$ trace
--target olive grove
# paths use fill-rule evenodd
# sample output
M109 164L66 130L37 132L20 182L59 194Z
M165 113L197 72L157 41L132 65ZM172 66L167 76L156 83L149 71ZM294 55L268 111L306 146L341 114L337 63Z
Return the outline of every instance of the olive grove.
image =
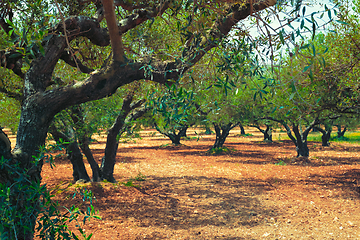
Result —
M276 4L276 0L254 1L125 1L118 0L87 1L13 1L1 0L0 24L2 29L1 34L9 39L6 48L0 52L2 67L8 69L17 76L18 90L5 89L7 94L18 98L21 103L21 114L17 130L16 147L10 151L2 148L0 176L0 182L8 189L7 206L15 214L13 220L2 219L2 235L12 239L32 239L37 216L40 210L39 205L40 195L28 193L24 190L40 184L43 159L39 151L45 142L49 127L55 115L64 109L86 102L111 96L121 87L132 82L145 79L163 84L176 82L207 53L221 42L239 22L247 17ZM83 79L62 79L54 74L60 60L84 73ZM111 45L111 55L101 56L101 50L84 53L95 46L106 48ZM144 33L137 36L135 44L130 47L126 41L126 35L135 35L142 31ZM182 39L171 39L172 34L164 35L167 30L170 34L175 27L181 32ZM168 40L164 49L156 49L156 41ZM157 19L167 28L158 28L149 35L145 34L158 24ZM96 64L85 63L93 57L102 61ZM15 167L22 169L23 173L15 171ZM168 37L162 40L157 36Z

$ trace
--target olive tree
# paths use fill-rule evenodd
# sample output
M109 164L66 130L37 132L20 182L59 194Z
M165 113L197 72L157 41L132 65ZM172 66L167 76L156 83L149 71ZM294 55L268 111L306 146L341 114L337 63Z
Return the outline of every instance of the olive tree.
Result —
M43 162L41 158L35 161L32 156L38 155L39 148L44 145L49 127L55 115L61 111L71 106L106 97L115 93L118 88L135 81L146 79L164 84L178 79L198 62L205 54L218 45L221 40L226 37L236 24L250 15L274 5L276 0L228 2L208 2L204 5L189 2L177 1L113 1L109 0L97 1L64 1L62 6L56 3L51 8L37 2L17 1L1 1L1 13L0 26L14 44L11 48L0 51L1 66L9 69L23 81L21 114L17 131L16 147L12 150L6 166L19 166L27 171L26 177L30 186L32 182L40 183ZM4 231L18 239L32 239L38 211L38 195L26 196L20 202L17 195L12 195L12 188L20 177L9 168L0 168L0 182L9 187L10 192L7 200L19 213L12 225L4 226ZM184 14L179 21L179 30L189 33L185 43L170 47L170 51L166 53L164 48L157 54L152 54L152 49L143 40L152 36L139 35L139 49L130 49L126 46L125 35L130 34L132 30L143 27L152 30L151 21L155 20L176 24L177 15L181 10ZM78 54L74 44L80 39L90 45L104 47L111 46L112 53L103 63L101 68L95 70L83 62L84 58ZM53 75L59 59L87 74L83 81L66 81L60 85ZM20 24L15 23L16 17L18 6L24 7L29 14L22 16ZM52 14L48 10L54 12L62 21L53 23L46 17ZM96 12L96 17L88 15ZM121 13L118 17L115 12ZM116 6L120 11L115 11Z

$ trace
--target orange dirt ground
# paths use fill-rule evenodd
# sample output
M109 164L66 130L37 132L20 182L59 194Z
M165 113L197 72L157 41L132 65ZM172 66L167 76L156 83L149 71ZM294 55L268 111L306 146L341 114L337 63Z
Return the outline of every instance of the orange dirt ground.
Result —
M332 143L330 147L321 147L321 143L309 142L311 163L304 163L293 158L296 154L294 145L289 141L278 141L279 132L274 133L274 143L263 143L261 133L247 129L253 136L244 137L234 136L240 132L236 130L227 138L225 146L235 150L221 155L209 155L205 153L214 142L214 135L202 135L199 139L183 140L180 147L159 147L171 142L151 130L141 132L142 139L120 144L114 174L119 184L103 183L72 184L72 170L69 161L64 159L55 159L56 167L53 171L47 163L43 168L43 181L51 190L57 186L66 189L54 197L63 205L80 204L83 208L87 205L79 198L72 199L72 190L84 186L93 191L95 197L94 206L103 220L91 219L82 227L88 234L93 233L92 239L98 240L109 239L225 239L229 240L242 239L360 239L360 145L344 143ZM97 137L98 142L91 145L95 158L101 160L105 146L105 136ZM121 184L140 174L146 176L146 181L134 181L133 185L140 185L141 189L134 187L127 187ZM194 131L189 130L189 136L194 136ZM90 168L87 164L88 173L92 174Z

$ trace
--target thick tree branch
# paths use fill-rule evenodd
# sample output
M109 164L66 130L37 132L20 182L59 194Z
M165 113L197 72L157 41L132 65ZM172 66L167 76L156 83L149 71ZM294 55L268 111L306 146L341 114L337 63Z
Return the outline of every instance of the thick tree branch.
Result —
M23 102L24 98L22 94L21 93L13 92L10 91L3 87L0 87L0 92L5 94L6 96L14 99L20 102L21 103Z
M92 43L98 46L108 46L110 43L110 39L107 28L101 28L99 22L95 19L83 16L73 16L66 19L65 23L67 34L69 41L81 36L88 38ZM55 34L64 33L64 29L63 24L59 24L57 28L52 32Z
M214 47L218 45L222 38L227 35L230 31L239 21L244 19L250 15L252 11L257 12L276 4L276 0L248 0L245 4L239 3L231 4L226 11L229 13L225 16L219 18L213 25L210 30L201 37L200 44L198 39L194 38L184 54L187 61L184 62L189 62L188 66L184 66L186 70L188 68L193 64L197 63L203 56L207 52Z
M277 119L270 117L265 117L261 119L265 119L277 122L283 125L283 126L286 130L288 136L295 145L297 146L297 141L294 136L293 136L290 128L286 123L285 121Z
M23 56L16 51L14 50L1 50L0 53L0 66L11 70L22 79L24 78L24 74L21 69L22 67L22 63L21 63Z
M81 61L74 55L73 55L67 51L64 51L61 56L60 59L64 60L66 63L73 67L78 67L81 72L86 73L90 73L94 71L95 70L87 67L88 66L83 65Z
M30 128L36 129L40 126L48 126L54 115L63 109L73 105L106 97L116 92L117 88L124 85L138 80L149 79L161 83L166 83L169 79L173 79L177 80L179 76L193 64L201 59L205 52L215 46L214 41L204 41L205 50L193 50L189 52L194 58L188 59L191 63L184 68L180 69L184 64L179 61L166 61L154 60L149 58L140 60L140 62L131 62L125 65L120 62L112 62L102 69L92 72L88 78L81 82L63 87L46 90L46 88L52 80L52 75L55 65L67 46L63 36L53 35L44 45L45 53L45 57L40 57L33 62L32 66L26 75L24 96L26 99L24 102L22 114L24 115L28 114L32 116L36 113L40 113L37 122L32 120L32 126L25 122L19 122L27 128L19 129L18 136L27 135L21 131L26 131ZM97 42L97 45L106 45L109 43L103 36L108 36L105 29L101 29L98 22L93 19L82 17L72 17L65 21L70 40L78 36L88 37L93 42ZM225 23L218 21L210 31L209 36L218 37L217 42L224 37L225 32L219 31ZM35 149L38 143L31 141L25 144L26 137L17 140L17 146L27 146L28 149ZM245 7L247 10L241 10L244 14L240 16L244 18L249 14L249 6ZM56 31L64 30L60 24ZM254 9L257 10L258 3L254 3ZM231 23L230 28L236 24L236 21ZM46 134L45 129L41 134ZM99 32L99 37L95 34ZM270 3L274 4L275 0Z
M315 118L313 122L307 127L303 133L303 137L306 139L309 133L314 127L315 126L319 124L320 124L319 118Z
M148 20L164 13L166 9L168 9L170 5L170 1L165 1L164 3L160 3L158 6L151 8L144 9L140 9L136 11L132 14L120 21L118 25L120 34L121 34L125 33L131 29L132 29L139 25Z
M145 8L149 6L149 4L141 4L137 5L131 4L122 0L115 0L114 3L115 6L120 6L124 9L130 11L137 9L140 9Z

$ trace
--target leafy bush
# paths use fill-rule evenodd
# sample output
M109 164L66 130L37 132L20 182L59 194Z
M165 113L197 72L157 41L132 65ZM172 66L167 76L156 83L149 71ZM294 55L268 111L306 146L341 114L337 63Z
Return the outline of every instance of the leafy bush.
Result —
M68 223L75 221L77 229L80 232L82 239L90 239L92 234L87 236L82 227L86 220L92 218L101 218L95 215L95 211L92 202L93 197L92 192L85 189L74 192L73 197L80 194L83 200L91 202L85 212L74 206L69 209L64 207L65 213L61 213L61 206L53 200L54 195L47 190L46 185L41 185L39 181L30 181L28 173L32 169L24 169L17 165L13 165L6 159L2 157L0 161L0 167L11 175L13 175L14 182L0 183L0 239L16 239L22 234L15 231L19 229L18 225L27 230L27 234L35 229L33 218L37 216L36 225L37 236L43 239L81 239L74 232L69 229ZM40 158L36 157L33 161L34 168L36 168ZM38 202L33 205L28 205L27 202ZM80 224L79 219L82 215L82 224ZM41 152L39 156L45 156Z

